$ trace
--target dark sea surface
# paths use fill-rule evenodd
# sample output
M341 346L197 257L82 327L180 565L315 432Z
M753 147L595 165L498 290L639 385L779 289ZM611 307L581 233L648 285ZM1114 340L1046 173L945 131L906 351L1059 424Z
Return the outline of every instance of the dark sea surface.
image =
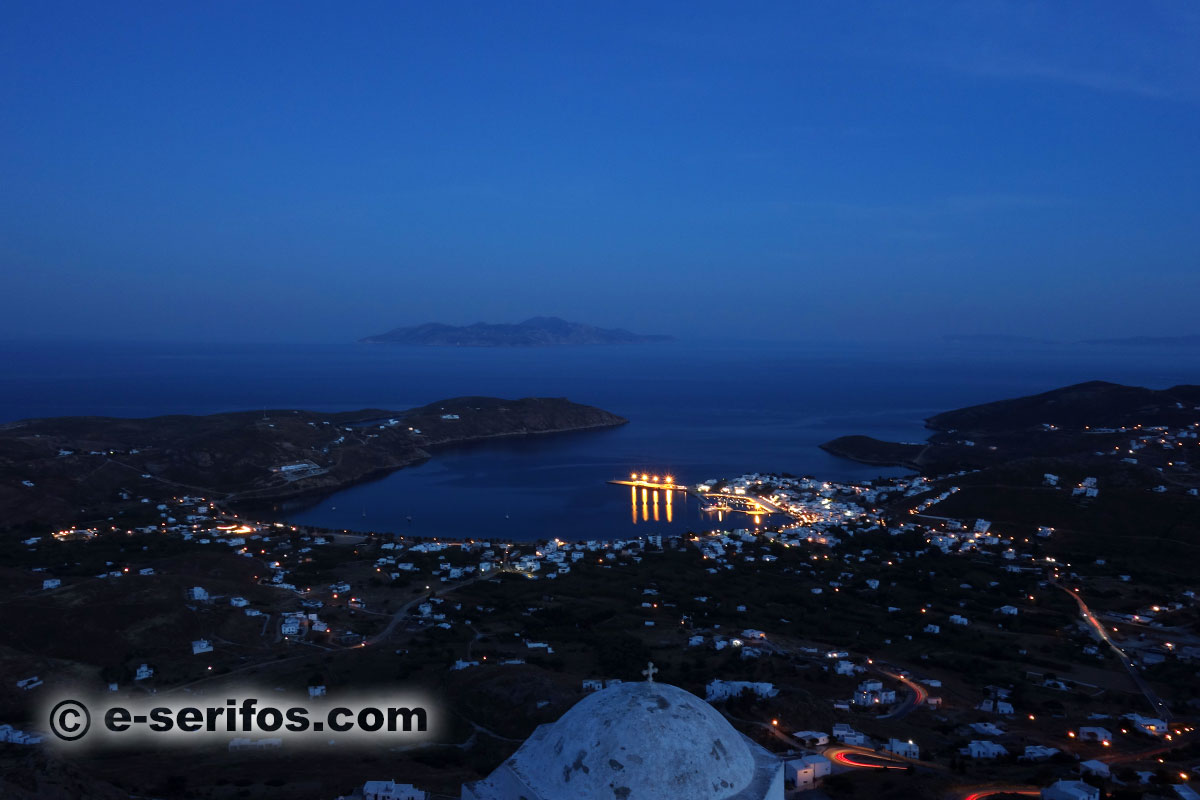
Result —
M754 471L781 471L839 481L903 474L902 470L864 466L829 456L816 445L839 435L858 433L904 441L924 440L923 419L931 413L1095 379L1155 387L1200 382L1200 350L1124 347L980 347L931 344L899 335L894 343L867 346L768 343L678 342L633 346L518 349L434 348L352 344L193 345L0 343L0 421L59 415L143 416L266 408L345 410L369 407L400 410L460 395L565 397L628 417L629 425L609 430L513 439L438 449L431 461L334 494L264 510L261 515L328 527L475 538L610 538L714 527L695 500L675 495L669 521L664 496L655 522L653 503L631 505L630 489L605 483L634 471L670 473L685 484ZM723 527L746 526L750 519L735 514Z

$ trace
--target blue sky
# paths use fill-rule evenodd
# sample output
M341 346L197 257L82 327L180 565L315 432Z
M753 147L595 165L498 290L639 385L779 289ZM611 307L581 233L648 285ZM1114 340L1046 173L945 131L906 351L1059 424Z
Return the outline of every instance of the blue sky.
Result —
M1008 333L1056 337L1200 334L1200 47L1200 7L1192 2L983 2L628 3L9 3L0 30L0 210L0 338L131 337L195 340L347 340L409 322L511 321L542 313L649 332L767 338Z

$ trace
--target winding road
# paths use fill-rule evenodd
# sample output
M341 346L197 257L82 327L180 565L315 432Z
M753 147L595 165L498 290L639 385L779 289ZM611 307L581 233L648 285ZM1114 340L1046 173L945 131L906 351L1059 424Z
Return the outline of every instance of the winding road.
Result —
M1050 583L1071 596L1078 605L1082 617L1093 629L1100 639L1112 649L1138 688L1153 708L1155 713L1168 723L1171 719L1171 711L1166 702L1156 695L1143 679L1137 670L1136 664L1116 643L1110 636L1108 628L1099 621L1080 596L1078 589L1072 590L1051 579Z

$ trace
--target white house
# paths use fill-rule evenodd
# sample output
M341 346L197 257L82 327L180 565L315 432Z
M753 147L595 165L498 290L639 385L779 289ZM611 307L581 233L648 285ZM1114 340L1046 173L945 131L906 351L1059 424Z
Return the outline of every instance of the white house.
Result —
M398 784L391 780L386 781L367 781L362 788L362 793L364 800L427 800L428 793L418 789L410 784Z
M1048 759L1060 752L1057 748L1038 745L1027 745L1024 752L1019 758L1027 761L1039 761Z
M61 580L57 578L52 578L48 579L44 579L42 589L47 590L58 588L61 586Z
M864 746L867 744L867 738L864 734L853 729L850 725L843 723L836 723L833 727L833 737L837 740L845 744Z
M141 664L137 669L134 679L138 681L147 679L153 676L154 672L153 668L146 664Z
M797 789L808 789L814 787L819 779L830 774L831 770L831 763L829 759L820 755L810 755L797 759L789 759L785 765L785 775L791 777Z
M1168 727L1166 722L1160 719L1144 717L1135 713L1125 714L1125 719L1129 720L1139 731L1154 736L1164 736L1168 731Z
M1007 755L1007 750L1002 746L994 742L987 740L977 740L971 742L959 751L964 755L978 759L992 759Z
M1099 800L1100 796L1099 789L1081 781L1073 781L1061 780L1041 791L1041 800Z
M1079 766L1081 774L1090 775L1106 778L1110 777L1110 769L1107 763L1092 759L1080 763Z
M932 623L926 625L924 629L924 633L935 634L940 634L940 626Z
M956 625L965 626L969 624L968 619L960 615L951 615L949 619L950 623Z
M978 704L977 709L982 711L995 713L1003 715L1010 715L1014 714L1014 709L1010 702L988 698L982 701Z
M996 609L996 613L1009 616L1015 616L1019 613L1019 609L1011 605L1005 605Z
M248 606L249 602L245 597L235 596L230 599L231 606L239 608L243 608Z
M820 746L827 745L830 739L829 734L818 731L810 731L806 730L793 732L792 737L800 741L809 746Z
M213 648L212 643L208 640L203 639L199 640L192 641L192 650L194 655L204 653L213 652Z
M853 704L858 706L867 707L890 704L896 702L896 694L894 690L884 690L881 682L877 680L867 680L860 683L852 700Z
M1112 733L1103 727L1085 726L1078 729L1078 736L1081 741L1095 741L1097 742L1112 741Z
M326 685L314 685L307 687L309 698L326 697Z
M911 740L903 740L891 738L884 749L889 752L901 757L919 760L920 756L920 748Z

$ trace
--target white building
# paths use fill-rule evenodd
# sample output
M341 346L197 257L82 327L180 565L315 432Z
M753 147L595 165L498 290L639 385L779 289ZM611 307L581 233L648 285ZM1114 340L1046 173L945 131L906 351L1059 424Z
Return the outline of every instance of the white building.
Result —
M850 725L843 723L835 723L832 729L833 736L836 740L844 744L863 746L867 746L867 738L864 734L853 729Z
M513 755L483 780L463 785L461 800L548 800L613 797L615 786L628 798L705 798L727 800L784 800L784 762L733 728L714 708L690 693L668 684L649 681L621 684L588 695L554 723L540 726Z
M0 727L0 742L23 745L34 745L42 743L42 737L36 734L26 732L15 728L11 725L3 723Z
M1112 735L1110 731L1101 727L1086 726L1078 728L1078 736L1081 741L1093 741L1097 742L1112 741Z
M1074 781L1060 780L1051 786L1044 788L1041 793L1042 800L1100 800L1100 790L1082 781Z
M213 647L211 641L204 639L192 641L192 650L194 655L205 653L213 652Z
M1139 714L1134 713L1126 714L1124 718L1128 720L1141 732L1154 736L1162 736L1169 732L1167 723L1162 719L1144 717Z
M992 759L1007 755L1007 750L1002 746L994 742L987 740L977 740L971 742L959 751L964 755L978 759Z
M823 732L806 730L793 732L792 737L802 742L806 745L814 747L821 746L829 744L830 739L829 734Z
M832 765L829 759L820 755L809 755L801 758L788 760L785 765L786 774L793 782L796 789L812 789L820 779L830 774Z
M61 580L57 578L51 578L49 579L44 579L42 587L43 590L49 590L61 587Z
M398 784L391 780L386 781L367 781L362 788L363 800L424 800L428 799L428 793L418 789L410 784Z
M902 740L891 738L884 749L888 752L901 757L917 760L920 760L920 748L911 740Z

